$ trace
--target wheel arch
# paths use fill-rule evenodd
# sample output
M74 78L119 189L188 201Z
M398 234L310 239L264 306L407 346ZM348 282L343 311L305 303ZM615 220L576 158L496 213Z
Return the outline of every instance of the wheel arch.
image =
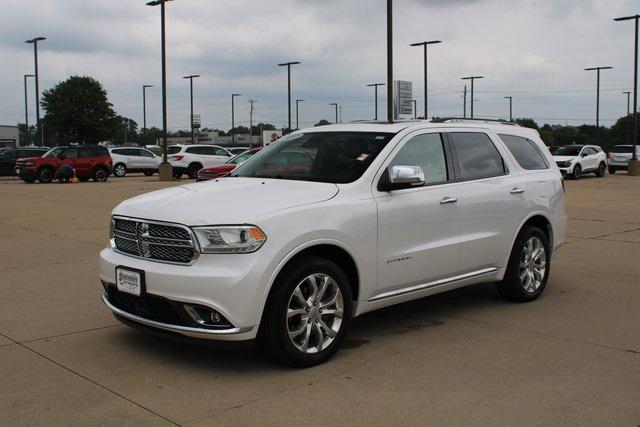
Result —
M553 227L551 222L546 215L538 212L532 214L523 221L520 225L517 232L514 237L511 245L512 249L518 235L527 227L531 226L535 226L541 229L546 235L549 242L550 248L553 252L554 244L554 232Z

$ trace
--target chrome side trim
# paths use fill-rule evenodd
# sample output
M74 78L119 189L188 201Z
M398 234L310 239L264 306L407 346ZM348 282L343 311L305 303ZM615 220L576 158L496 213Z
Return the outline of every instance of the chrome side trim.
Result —
M496 267L489 267L483 269L434 281L389 291L378 294L369 299L368 302L373 302L406 294L425 290L430 288L444 285L494 272L499 269Z
M113 313L140 324L196 338L227 340L234 340L233 336L253 331L254 327L238 327L226 329L213 330L196 328L167 324L150 320L131 314L112 305L108 300L103 294L102 301Z

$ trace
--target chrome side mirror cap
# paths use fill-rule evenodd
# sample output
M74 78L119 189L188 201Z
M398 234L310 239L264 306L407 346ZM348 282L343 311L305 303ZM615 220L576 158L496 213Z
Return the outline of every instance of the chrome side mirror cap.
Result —
M418 166L408 165L394 165L389 170L389 181L392 186L415 187L423 186L425 183L425 177L422 168Z

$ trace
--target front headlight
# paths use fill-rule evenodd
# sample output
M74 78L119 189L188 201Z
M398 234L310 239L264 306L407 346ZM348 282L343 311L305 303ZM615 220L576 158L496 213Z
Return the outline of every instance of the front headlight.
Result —
M201 227L193 228L199 243L202 253L249 253L257 251L263 244L267 238L263 231L257 227L253 226L216 226L212 227Z
M558 166L563 167L570 167L572 163L572 161L561 161L563 162L558 162Z

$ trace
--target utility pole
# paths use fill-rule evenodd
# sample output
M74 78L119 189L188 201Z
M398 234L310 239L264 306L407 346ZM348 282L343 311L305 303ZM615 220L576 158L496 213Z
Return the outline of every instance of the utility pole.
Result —
M330 105L335 107L335 122L337 125L338 121L338 104L336 103L330 103Z
M194 101L193 92L193 79L201 76L199 75L189 75L182 78L190 80L190 111L191 133L191 143L194 144L196 143L195 137L194 114L194 104L193 99Z
M34 50L35 86L36 110L36 130L40 129L40 136L41 138L40 145L44 147L44 132L40 120L40 113L39 90L39 78L38 55L38 42L46 40L46 37L40 37L42 36L27 40L24 42L28 44L33 44Z
M597 76L596 111L596 145L600 145L600 127L599 123L600 111L600 74L602 70L612 69L614 67L607 66L603 67L598 67L586 68L585 71L596 71Z
M146 131L147 127L146 112L146 89L151 87L152 89L153 85L149 85L143 84L142 88L143 90L143 126L142 133L144 140L145 143L146 141Z
M482 76L471 76L469 77L463 77L462 80L470 80L471 82L471 91L470 96L471 94L470 114L470 118L473 119L474 117L474 81L477 79L481 79L485 78Z
M504 99L508 99L509 101L509 121L512 122L513 122L513 110L512 105L513 107L512 101L513 103L513 97L511 96L505 96Z
M639 27L639 23L640 15L636 14L637 15L618 18L614 19L616 21L620 21L635 20L635 33L634 56L634 99L633 106L634 118L633 149L632 158L628 168L628 174L636 176L640 174L640 164L638 163L637 150L638 128L638 107L637 103L638 93L638 49Z
M249 147L251 150L252 146L252 132L253 120L254 104L258 101L251 99L249 100L250 106L250 114L249 133Z
M425 114L424 116L427 120L429 116L428 113L428 89L427 66L427 46L433 44L439 44L443 42L439 40L433 40L431 41L426 41L415 43L410 44L410 46L415 47L422 46L424 53L424 105Z
M234 98L237 97L242 96L241 94L235 93L231 95L231 112L232 124L231 129L232 143L235 147L235 130L234 132L235 124L235 115Z
M374 121L378 121L378 88L379 86L383 86L386 84L382 83L371 83L373 84L368 84L365 86L369 87L373 87L374 89Z
M467 85L464 86L463 103L463 118L467 118L467 108L466 110L467 104Z
M36 76L33 74L24 74L24 92L25 114L25 124L26 128L25 137L22 145L27 147L30 143L29 139L30 139L29 123L28 112L28 101L27 82L27 78Z
M296 65L302 63L299 61L291 61L289 62L277 64L279 66L285 66L287 67L288 89L288 129L290 132L291 128L291 65Z
M626 91L621 93L626 94L627 98L627 116L631 115L630 114L630 97L631 93L630 91Z
M300 129L299 128L299 104L300 102L304 102L304 99L296 99L296 130Z
M393 123L394 114L393 109L393 0L387 0L387 117L389 123Z

